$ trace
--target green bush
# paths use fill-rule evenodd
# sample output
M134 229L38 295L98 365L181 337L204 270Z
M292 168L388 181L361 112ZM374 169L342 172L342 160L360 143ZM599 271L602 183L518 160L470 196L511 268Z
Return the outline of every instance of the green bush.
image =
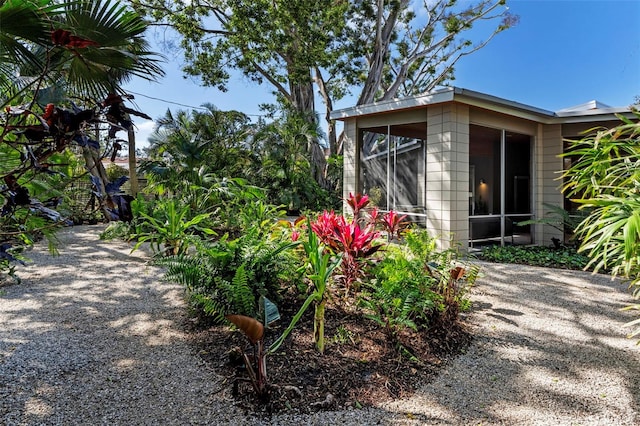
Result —
M258 227L246 229L237 239L230 239L226 236L215 242L203 241L196 243L193 253L159 259L155 263L168 268L164 279L184 285L189 302L196 311L202 313L218 322L222 322L226 314L240 314L256 318L258 312L257 305L259 298L263 296L277 303L281 297L281 292L293 283L298 277L296 271L299 266L296 258L286 250L292 247L292 243L284 239L283 235L260 232Z
M436 249L436 239L431 237L423 230L413 230L405 233L406 245L389 245L385 252L385 257L370 271L373 277L360 295L360 305L369 312L368 316L383 326L392 337L405 328L417 330L437 325L444 327L450 326L457 319L459 312L469 308L468 290L475 281L479 270L477 266L463 263L455 249L440 251Z
M483 249L477 258L492 262L521 264L577 270L585 269L589 262L589 258L585 255L577 252L575 248L569 247L554 248L538 246L534 247L516 246L491 246Z

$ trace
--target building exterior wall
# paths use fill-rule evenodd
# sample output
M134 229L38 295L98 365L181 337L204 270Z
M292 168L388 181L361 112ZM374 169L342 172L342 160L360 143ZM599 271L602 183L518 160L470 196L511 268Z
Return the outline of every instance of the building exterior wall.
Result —
M358 186L359 163L358 144L358 132L356 119L352 119L344 123L343 159L343 201L348 198L349 193L356 193ZM347 211L348 207L345 200L343 203L343 211Z
M539 125L537 149L537 168L535 214L537 219L547 217L550 211L547 205L563 208L564 199L560 188L563 183L559 180L563 166L561 155L563 151L563 143L562 126L558 124L552 125ZM557 238L561 241L565 240L563 232L549 225L539 225L535 227L536 243L540 245L551 245L551 238Z
M418 187L425 190L419 192L418 200L421 206L425 196L426 215L424 223L429 232L438 238L440 248L448 248L452 243L466 249L470 238L469 225L469 189L470 172L469 167L470 123L531 136L531 156L532 216L539 219L548 215L549 209L546 205L563 207L564 199L560 189L562 183L559 179L563 168L563 160L560 156L563 151L564 137L574 137L597 125L612 127L620 123L612 121L595 122L591 121L559 124L542 124L529 116L521 117L459 102L448 101L440 103L424 105L400 111L389 111L363 116L355 116L344 119L344 170L343 195L345 199L360 188L360 149L362 128L384 133L387 126L400 126L413 123L426 123L426 136L421 135L422 129L414 128L417 138L425 137L425 164L417 169ZM534 244L549 245L552 238L564 239L563 232L548 225L535 225L532 230Z
M469 236L468 225L469 161L469 108L465 105L449 103L427 107L426 184L427 213L426 227L434 235L438 237L439 247L448 249L452 243L466 247Z

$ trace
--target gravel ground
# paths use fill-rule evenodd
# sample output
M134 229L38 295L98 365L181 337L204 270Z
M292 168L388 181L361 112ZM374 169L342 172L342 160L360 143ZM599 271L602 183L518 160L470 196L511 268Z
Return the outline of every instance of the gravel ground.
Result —
M182 327L185 311L180 287L160 282L161 271L146 264L147 255L140 251L129 254L130 247L123 243L97 241L101 226L69 228L61 232L61 257L51 257L42 245L28 254L34 263L20 270L23 283L0 288L0 425L176 425L225 424L242 425L341 425L368 424L391 425L471 424L494 425L640 425L640 347L626 337L621 325L633 317L618 309L631 300L624 284L605 277L579 272L507 265L483 264L484 275L474 288L474 311L467 316L476 336L472 345L410 399L397 400L371 409L322 412L311 415L278 415L267 419L254 417L235 407L225 380L201 362Z

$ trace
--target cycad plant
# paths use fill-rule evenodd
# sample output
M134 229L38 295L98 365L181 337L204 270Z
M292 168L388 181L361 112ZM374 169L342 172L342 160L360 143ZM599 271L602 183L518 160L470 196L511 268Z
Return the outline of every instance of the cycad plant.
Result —
M586 219L582 221L576 230L582 241L579 251L587 253L590 258L589 266L595 270L610 269L614 276L619 275L629 279L635 288L633 293L636 299L640 297L640 114L636 112L637 118L635 122L620 116L622 124L612 129L601 130L574 143L565 155L579 158L563 175L566 183L563 190L573 201L580 204L582 208L591 208L590 212ZM635 326L630 336L640 335L640 319L630 323ZM628 307L627 309L640 310L640 303Z

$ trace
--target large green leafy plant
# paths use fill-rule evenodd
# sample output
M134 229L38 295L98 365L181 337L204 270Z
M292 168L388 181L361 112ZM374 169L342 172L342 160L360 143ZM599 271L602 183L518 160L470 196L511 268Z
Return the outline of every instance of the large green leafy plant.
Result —
M266 231L263 223L256 222L254 226L245 228L236 239L225 235L216 240L194 240L195 244L192 252L157 260L157 263L167 268L165 279L182 284L185 288L188 299L196 310L220 323L226 314L239 314L251 317L259 317L258 302L262 296L277 303L280 299L282 290L298 278L296 259L290 256L288 250L298 244L288 240L288 234L279 231L280 225L274 220Z
M637 119L633 121L620 116L622 123L615 128L599 130L594 134L572 144L571 149L564 155L578 158L564 174L565 182L564 191L574 202L579 203L582 207L591 209L587 218L580 223L576 230L582 241L579 251L589 254L590 259L589 266L595 270L610 269L613 276L619 275L629 279L634 289L633 294L636 299L640 298L640 113L636 113ZM631 323L635 327L630 336L640 335L640 318ZM640 304L632 304L627 309L640 311Z
M310 305L314 304L314 340L317 349L320 353L324 353L325 343L324 334L325 312L326 304L328 296L328 286L334 270L339 266L342 260L341 256L333 256L321 242L315 231L312 228L311 222L307 222L307 240L300 242L307 256L307 265L304 266L309 268L309 279L311 283L311 291L305 301L281 336L269 347L269 353L274 352L278 349L309 307Z
M205 226L198 226L209 217L211 213L192 214L189 206L181 204L177 199L169 199L157 202L154 207L152 215L140 210L135 200L132 205L135 214L142 219L140 226L145 231L130 236L137 241L132 251L137 249L144 243L149 242L153 250L157 253L163 252L167 255L175 255L184 254L189 248L195 237L199 234L215 235L215 231Z

